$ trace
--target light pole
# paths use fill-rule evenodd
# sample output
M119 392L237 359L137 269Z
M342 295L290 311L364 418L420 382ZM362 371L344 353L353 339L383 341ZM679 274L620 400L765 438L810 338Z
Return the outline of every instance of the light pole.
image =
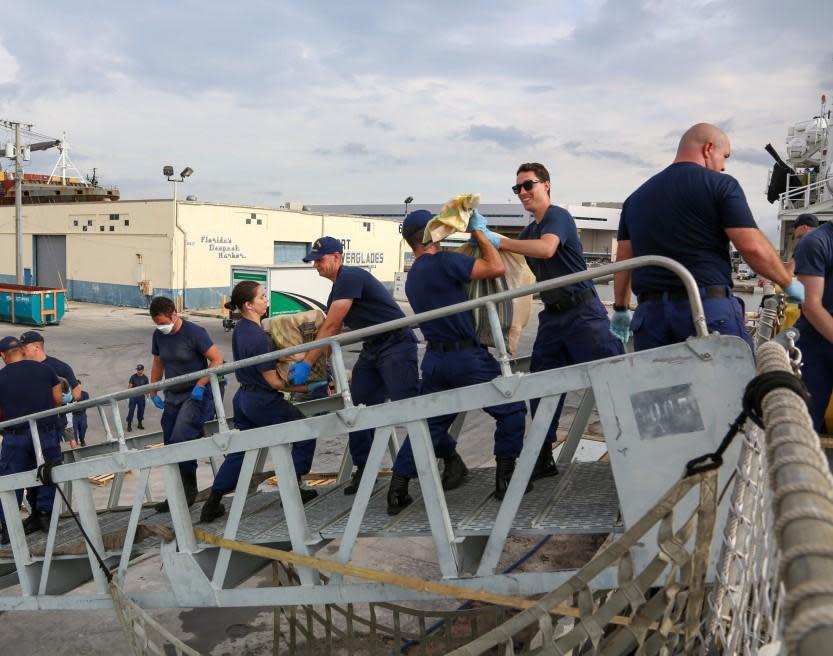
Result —
M182 280L182 307L184 310L187 306L186 298L187 286L187 234L178 221L177 183L182 182L193 174L194 170L190 167L184 168L180 173L178 178L174 178L174 167L166 164L163 168L163 175L166 176L167 180L173 183L173 214L176 228L180 231L183 241Z
M409 215L408 214L409 206L413 201L414 200L412 196L407 196L404 201L405 207L405 216Z

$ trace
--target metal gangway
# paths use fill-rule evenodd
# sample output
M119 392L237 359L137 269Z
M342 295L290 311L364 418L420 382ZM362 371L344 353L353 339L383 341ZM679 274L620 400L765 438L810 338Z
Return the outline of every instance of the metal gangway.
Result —
M503 574L497 568L509 536L596 533L622 534L632 528L683 475L686 461L714 450L740 409L743 387L754 374L753 354L740 338L708 334L695 279L673 259L641 257L345 334L26 417L39 463L43 463L35 420L85 408L111 415L114 431L105 420L108 441L73 453L50 473L76 511L86 540L57 495L47 534L25 535L14 490L39 485L36 470L0 477L0 496L12 544L0 549L0 611L110 608L114 605L107 574L97 560L96 551L131 602L143 608L265 606L442 599L441 587L419 589L389 580L361 580L336 572L326 578L306 559L331 543L339 545L332 564L349 566L358 539L369 536L397 539L428 536L435 550L441 578L430 583L483 594L528 596L553 590L576 574L575 570ZM510 359L499 322L498 305L519 297L642 266L663 266L680 276L688 293L697 336L683 343L538 373L525 372ZM488 383L368 407L353 405L342 350L373 335L485 306L502 374ZM466 413L500 403L541 398L505 499L493 498L494 468L474 469L460 488L444 493L426 422L432 416L458 414L457 429ZM243 431L228 426L217 377L245 366L320 347L330 346L337 396L300 405L306 416L303 420ZM217 418L203 439L148 450L148 437L125 438L117 402L205 376L209 375ZM341 493L351 468L348 455L334 484L318 487L320 496L303 506L290 455L293 442L338 435L357 429L374 429L372 449L356 496ZM201 502L188 509L177 463L209 459L215 467L226 453L245 452L238 488L224 499L227 514L210 524L198 524ZM414 502L394 518L386 514L386 480L378 475L386 453L396 448L396 427L409 433L419 476L410 486ZM560 397L572 391L584 394L558 456L559 475L535 481L532 492L523 494ZM301 558L295 585L237 587L270 559L228 547L233 543L283 550ZM573 459L594 408L598 414L610 456L607 462L580 462ZM131 585L128 576L133 560L144 554L159 554L165 586L149 591ZM679 527L659 525L629 547L628 561L635 571L657 558L660 538ZM150 505L149 481L153 472L161 473L171 514L156 513ZM114 473L110 497L104 507L96 507L89 478ZM594 574L594 586L612 590L622 578L621 563L610 563ZM728 448L715 477L724 487L738 459L739 445ZM270 463L277 475L277 494L256 491L252 485ZM712 581L719 551L719 530L710 543L705 578ZM139 473L130 498L122 505L124 475L131 470ZM684 509L697 509L698 495L694 491L679 500ZM728 494L717 506L717 524L722 525L728 511ZM0 422L0 429L22 421Z

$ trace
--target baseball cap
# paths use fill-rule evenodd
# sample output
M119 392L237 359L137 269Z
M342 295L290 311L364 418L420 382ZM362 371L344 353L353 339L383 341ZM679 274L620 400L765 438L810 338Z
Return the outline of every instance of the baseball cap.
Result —
M23 345L39 342L43 343L44 339L41 333L34 331L26 331L20 336L19 341Z
M341 241L329 236L324 236L314 242L310 252L302 260L308 263L319 259L325 255L337 253L343 253L343 246Z
M408 214L404 220L402 226L402 238L407 239L418 232L424 231L427 225L434 216L429 210L420 209L422 210L416 210Z
M136 370L144 370L144 365L142 364L137 364L136 366Z
M20 348L21 344L17 338L13 336L6 336L0 340L0 352L5 352L12 349L16 348Z
M808 226L813 228L817 228L819 226L819 222L817 218L814 214L810 213L803 213L797 217L794 223L793 227L797 228L801 226Z

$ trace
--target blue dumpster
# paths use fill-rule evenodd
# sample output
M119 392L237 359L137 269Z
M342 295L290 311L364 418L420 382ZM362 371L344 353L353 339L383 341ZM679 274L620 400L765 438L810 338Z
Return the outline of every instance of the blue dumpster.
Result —
M0 321L39 326L59 324L65 312L65 290L26 285L8 284L0 284Z

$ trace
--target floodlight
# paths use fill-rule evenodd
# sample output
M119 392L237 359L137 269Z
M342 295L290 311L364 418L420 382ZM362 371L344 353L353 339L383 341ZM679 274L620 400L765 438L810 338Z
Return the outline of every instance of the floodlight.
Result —
M170 165L165 165L163 168L163 175L167 177L171 177L174 173L174 168Z
M190 177L193 173L194 172L192 168L190 167L186 167L180 174L181 177L184 178Z

